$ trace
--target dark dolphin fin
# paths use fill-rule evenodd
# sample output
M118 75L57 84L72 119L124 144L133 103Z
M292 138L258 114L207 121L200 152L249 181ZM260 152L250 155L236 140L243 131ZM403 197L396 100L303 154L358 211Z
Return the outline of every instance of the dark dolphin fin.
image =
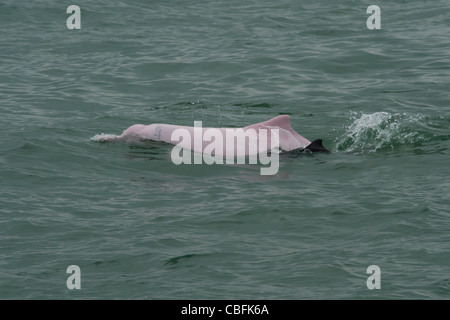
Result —
M325 152L330 153L330 151L324 147L322 143L322 139L319 139L315 140L304 149L306 149L311 151L312 152Z
M290 157L295 157L309 153L318 152L323 152L330 153L330 151L324 147L322 143L322 139L317 139L304 148L300 148L292 150L286 152L282 152L279 154L286 154Z

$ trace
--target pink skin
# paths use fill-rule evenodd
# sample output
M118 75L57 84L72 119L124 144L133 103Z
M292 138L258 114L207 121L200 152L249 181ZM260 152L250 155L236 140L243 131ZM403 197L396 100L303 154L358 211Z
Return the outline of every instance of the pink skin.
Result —
M152 124L148 125L136 124L128 128L119 136L112 137L106 140L127 140L134 137L141 139L157 141L161 141L197 151L202 152L211 141L203 141L202 146L196 146L193 141L189 142L183 143L182 138L178 139L172 139L172 133L177 129L183 129L188 131L193 138L201 129L203 135L209 128L199 128L184 126L165 124ZM254 129L257 134L260 129L266 129L269 147L271 139L270 134L270 129L279 129L279 145L282 151L288 151L308 146L311 142L293 130L290 124L290 115L281 115L267 121L250 125L242 128L244 131L248 129ZM226 136L226 129L236 130L239 128L215 128L216 132L221 132L224 138Z

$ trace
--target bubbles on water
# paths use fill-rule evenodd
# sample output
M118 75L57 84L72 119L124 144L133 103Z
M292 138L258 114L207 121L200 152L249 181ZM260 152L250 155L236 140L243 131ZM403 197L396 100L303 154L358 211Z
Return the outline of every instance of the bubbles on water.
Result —
M352 123L345 127L345 131L343 135L337 138L336 145L338 151L368 153L388 149L394 149L399 146L410 145L416 146L419 145L428 139L430 134L426 129L426 123L427 117L421 114L413 114L401 113L377 112L369 114L363 113L352 112L351 117Z
M94 136L89 140L97 142L104 142L113 141L119 136L112 134L108 134L102 133Z

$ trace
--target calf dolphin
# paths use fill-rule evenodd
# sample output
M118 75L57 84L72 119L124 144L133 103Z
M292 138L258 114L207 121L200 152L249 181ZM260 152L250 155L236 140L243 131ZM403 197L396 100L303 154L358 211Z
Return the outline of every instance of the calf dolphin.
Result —
M240 128L204 128L193 126L184 126L168 124L149 124L151 125L137 124L133 125L128 128L120 135L97 135L91 139L99 142L110 141L126 141L134 139L160 141L184 147L197 152L203 152L212 139L204 141L200 144L196 144L192 141L180 141L180 139L174 138L174 133L181 130L188 133L192 136L196 136L196 131L202 135L209 130L213 129L215 132L226 136L227 130L231 130L236 131L241 129L244 134L251 131L257 133L256 138L252 140L250 136L240 141L247 145L242 149L246 151L248 156L249 145L259 142L255 140L261 139L261 131L268 141L268 150L275 145L273 137L270 132L275 128L278 133L277 142L279 149L282 153L317 152L331 152L322 145L322 139L317 139L312 142L300 135L291 127L289 115L280 115L269 120ZM220 154L225 155L226 146L223 144L223 152L216 150Z

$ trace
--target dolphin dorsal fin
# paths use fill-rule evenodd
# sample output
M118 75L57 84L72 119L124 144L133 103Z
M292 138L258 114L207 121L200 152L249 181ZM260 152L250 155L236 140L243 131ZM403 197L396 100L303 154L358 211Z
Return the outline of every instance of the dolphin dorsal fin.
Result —
M265 126L266 125L268 126L279 127L288 130L292 130L292 128L290 122L290 116L288 115L280 115L278 116L273 118L267 121L263 122Z
M293 150L299 148L304 148L310 144L311 142L296 132L291 126L290 119L290 115L280 115L269 120L260 124L268 128L280 128L280 146L282 150L287 151Z

